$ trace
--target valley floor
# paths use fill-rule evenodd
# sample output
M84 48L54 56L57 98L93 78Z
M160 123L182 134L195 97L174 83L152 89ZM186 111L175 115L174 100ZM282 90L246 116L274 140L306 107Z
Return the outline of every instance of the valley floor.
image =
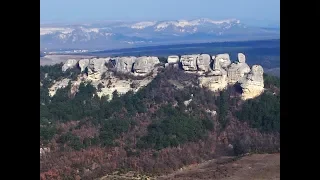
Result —
M246 156L240 159L234 161L232 158L221 158L223 159L209 161L198 165L189 167L182 170L166 176L157 179L166 180L172 179L183 180L191 179L196 180L204 179L225 180L247 180L251 179L258 180L273 180L280 179L280 153L278 154L257 154Z
M204 162L204 163L193 165L188 166L170 174L150 179L165 180L230 180L280 180L280 152L275 154L256 154L245 156L239 159L235 159L234 157L225 157ZM137 179L127 174L125 175L121 175L105 176L99 180L119 179Z

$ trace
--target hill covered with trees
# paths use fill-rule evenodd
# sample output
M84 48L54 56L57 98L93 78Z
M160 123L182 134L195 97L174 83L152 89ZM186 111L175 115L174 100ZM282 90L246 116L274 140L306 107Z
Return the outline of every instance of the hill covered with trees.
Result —
M158 174L173 171L185 165L196 163L226 154L231 155L238 155L250 152L277 152L280 146L280 79L269 75L264 76L266 90L260 97L246 101L241 101L237 88L231 87L219 93L214 93L206 89L196 86L196 79L194 74L188 74L178 69L171 68L161 69L155 79L136 93L131 91L123 95L114 90L112 100L108 101L108 97L98 97L96 88L89 83L81 83L77 93L71 93L71 84L58 90L54 96L50 98L48 89L54 82L63 78L75 79L80 73L79 69L72 69L62 73L61 65L40 66L40 147L51 149L40 157L40 179L78 179L93 179L117 171L127 171L132 170L146 174Z

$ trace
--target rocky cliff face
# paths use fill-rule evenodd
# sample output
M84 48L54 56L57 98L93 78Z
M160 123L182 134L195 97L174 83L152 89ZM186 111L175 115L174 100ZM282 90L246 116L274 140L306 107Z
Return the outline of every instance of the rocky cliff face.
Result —
M137 58L132 56L130 57L119 57L114 59L115 67L116 71L119 72L126 73L130 73L134 70L131 69L133 69L133 65L135 61Z
M158 57L150 57L144 56L142 57L138 57L135 61L133 67L134 75L139 76L144 76L151 72L154 68L155 65L160 63Z
M242 96L243 99L248 99L253 98L259 95L263 92L264 88L263 71L263 70L262 66L258 65L253 65L250 72L245 78L240 81L241 86L243 91Z
M208 54L202 54L182 55L179 60L179 56L175 55L168 56L167 62L164 67L169 67L170 63L174 67L179 68L179 63L183 70L190 73L199 73L199 87L205 87L213 91L219 91L224 89L229 85L239 84L243 91L242 98L245 100L258 96L264 91L263 72L263 68L259 65L253 65L251 69L246 63L246 59L244 53L238 53L238 60L232 64L228 53L211 56ZM118 90L118 92L125 93L131 90L136 91L141 87L148 84L154 78L157 73L157 68L163 66L155 66L160 63L158 57L147 56L137 57L130 56L132 57L101 58L83 59L79 60L71 59L67 61L62 67L62 71L78 66L83 72L87 67L87 76L81 77L85 81L90 81L97 87L99 83L103 84L102 90L98 93L100 96L105 95L111 95L114 90ZM130 78L124 79L120 79L113 74L119 72L133 77L136 76L141 77L139 80ZM57 82L58 84L53 86L53 91L62 86ZM107 65L111 63L111 68ZM67 84L65 79L63 84ZM54 96L54 92L50 93ZM106 76L102 77L103 73Z

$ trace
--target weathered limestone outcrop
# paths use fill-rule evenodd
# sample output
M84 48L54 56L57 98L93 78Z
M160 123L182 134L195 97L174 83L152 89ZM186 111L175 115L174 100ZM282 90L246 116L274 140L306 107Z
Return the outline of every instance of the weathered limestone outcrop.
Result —
M195 54L191 55L185 55L181 56L180 63L181 61L182 67L185 71L197 71L197 60L199 56L199 54Z
M229 67L227 71L228 73L228 78L229 84L234 84L242 78L247 74L250 72L250 67L246 64L245 59L245 55L242 53L238 53L238 62L232 63Z
M78 61L75 59L68 59L64 64L62 67L62 71L64 72L69 69L74 68L77 64Z
M221 67L223 68L227 68L231 63L230 57L229 54L225 53L226 54L219 54L215 56L211 57L214 59L217 59L218 60Z
M90 61L89 59L81 59L81 61L80 59L78 63L82 73L88 66Z
M175 55L170 55L172 56L168 56L167 61L169 64L174 64L179 63L180 59L179 60L179 56Z
M134 63L137 58L133 56L129 56L131 57L119 57L115 58L115 69L117 72L128 73L132 72L133 66Z
M245 99L250 99L258 96L264 91L264 87L263 70L262 66L258 65L253 65L250 72L245 78L240 81L239 82L243 92L242 95L242 99L247 100Z
M159 59L158 57L146 56L141 56L143 57L138 57L135 61L134 65L133 66L134 75L139 76L144 76L151 72L154 68L155 65L160 63Z
M196 64L197 62L197 67L198 71L204 71L206 72L210 70L210 68L211 58L209 54L201 54L197 59Z
M101 79L101 75L107 71L108 69L106 65L106 63L108 63L110 59L111 58L93 58L92 60L91 58L88 67L88 79L93 80L99 80Z
M203 76L199 78L199 85L202 87L206 87L213 91L216 91L225 89L227 86L227 74L226 70L221 67L221 62L219 58L215 58L214 61L213 66L213 70L210 71L207 75L208 76Z
M238 53L238 61L231 64L230 55L226 53L213 56L206 54L202 54L182 55L179 61L179 56L174 55L168 56L166 67L172 66L178 68L180 64L185 72L197 73L199 78L199 86L208 88L213 91L219 91L225 89L228 85L232 85L238 82L243 90L242 99L248 99L253 98L261 94L264 90L263 73L263 69L260 65L255 65L250 68L246 62L246 56L242 53ZM111 96L113 91L116 90L120 93L125 93L131 90L136 91L141 87L147 85L156 75L158 69L156 65L160 63L158 57L149 56L135 57L130 57L102 58L82 59L78 62L74 59L70 59L63 65L62 70L65 71L78 65L82 71L88 68L88 75L82 74L77 81L72 82L75 88L74 92L76 93L76 85L83 81L89 80L96 88L100 84L104 85L98 92L99 96L107 95ZM110 69L110 64L116 72L129 73L138 76L143 76L141 80L123 79L123 77L117 77L112 71L108 71L108 66ZM51 97L55 93L57 89L67 86L69 81L68 79L65 79L56 83L49 89ZM101 76L105 73L108 78L101 79ZM152 72L152 76L145 76Z

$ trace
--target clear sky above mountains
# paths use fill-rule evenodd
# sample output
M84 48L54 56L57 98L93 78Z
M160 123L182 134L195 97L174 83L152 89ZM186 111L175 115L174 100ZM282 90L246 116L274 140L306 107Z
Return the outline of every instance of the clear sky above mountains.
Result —
M242 20L242 22L253 25L271 25L278 24L280 20L280 0L40 0L40 23L61 22L86 22L98 20L169 20L184 19L207 18L216 20L234 18Z

